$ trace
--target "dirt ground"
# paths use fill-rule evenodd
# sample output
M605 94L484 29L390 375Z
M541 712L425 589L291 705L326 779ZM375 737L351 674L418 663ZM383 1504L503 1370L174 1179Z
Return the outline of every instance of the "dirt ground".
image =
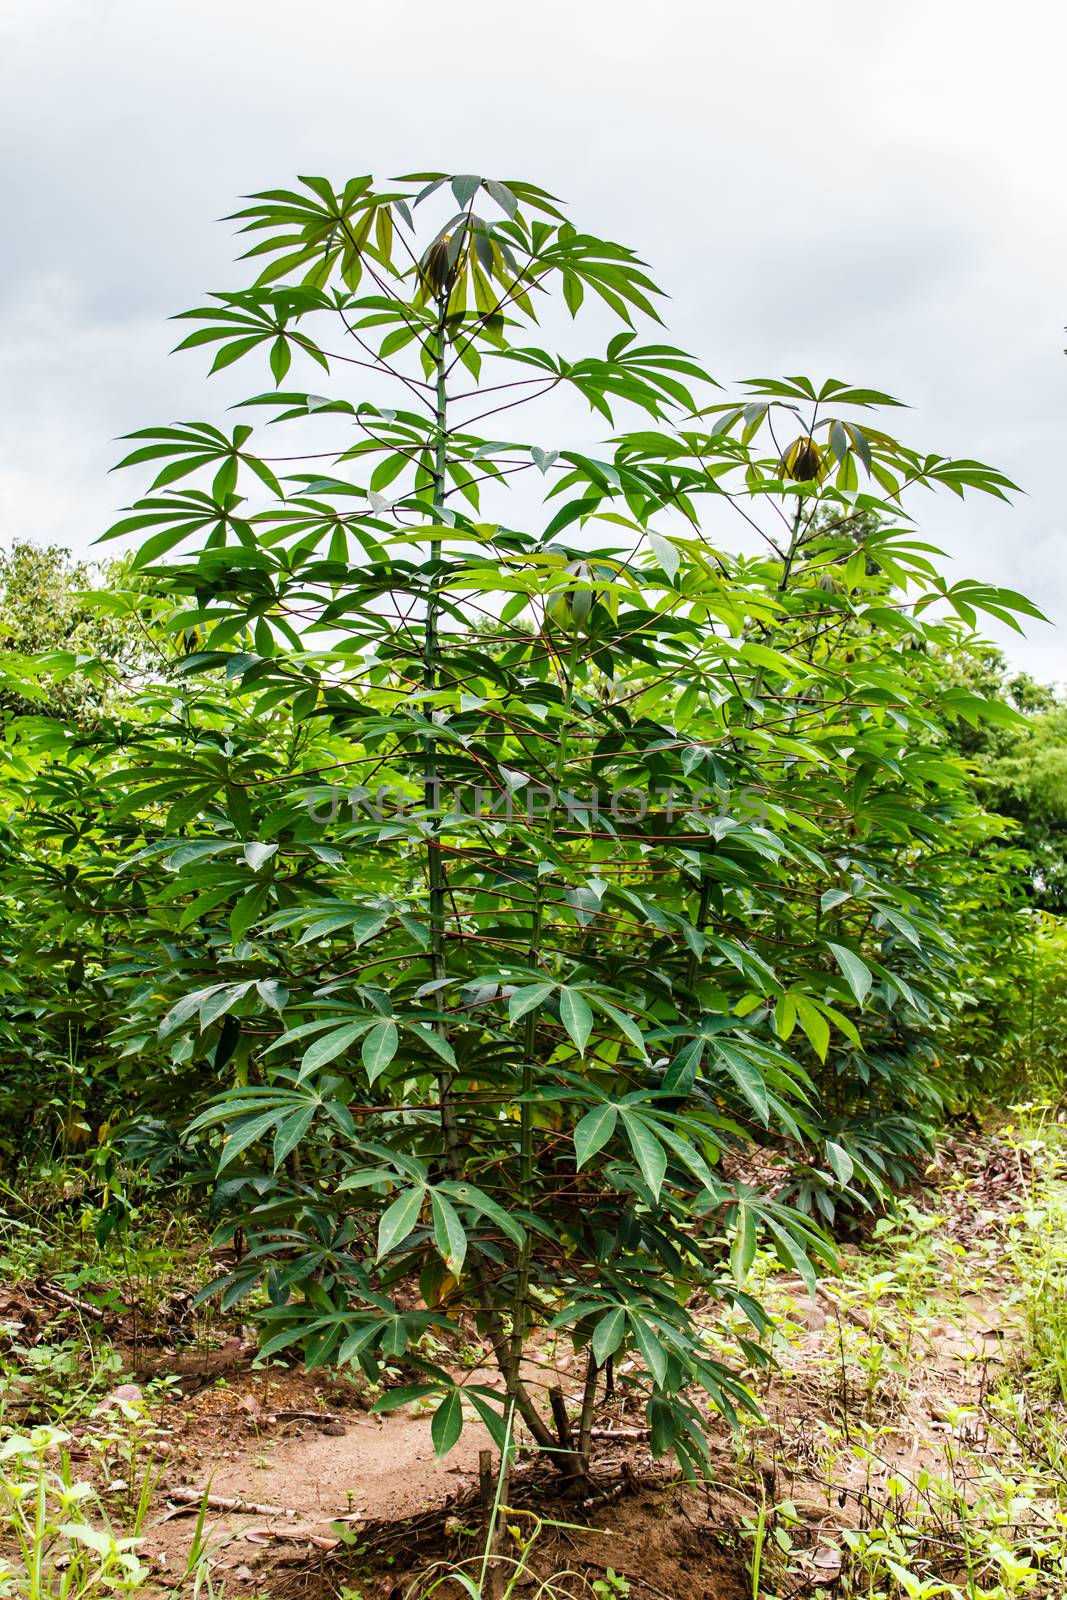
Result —
M715 1440L716 1478L701 1488L679 1486L649 1454L639 1412L607 1408L600 1418L595 1477L600 1494L581 1504L551 1501L520 1468L515 1502L585 1529L547 1528L531 1553L531 1570L543 1575L566 1568L593 1579L611 1569L629 1580L632 1594L680 1600L739 1600L751 1594L744 1520L752 1521L755 1484L769 1505L790 1501L810 1559L807 1592L814 1595L836 1575L841 1530L884 1490L889 1476L938 1465L959 1426L958 1412L979 1403L993 1376L1009 1360L1017 1332L992 1271L976 1293L957 1298L951 1311L912 1334L875 1303L851 1300L829 1279L812 1300L799 1281L780 1274L767 1286L788 1334L788 1357L760 1394L767 1418L739 1445L723 1424ZM468 1422L458 1446L442 1463L434 1459L427 1418L415 1405L380 1417L370 1414L358 1385L345 1377L274 1364L255 1371L253 1348L241 1331L222 1331L214 1345L130 1350L128 1361L139 1382L170 1375L177 1381L164 1403L151 1402L154 1455L161 1471L142 1547L164 1590L183 1573L203 1496L210 1495L206 1526L211 1572L229 1591L259 1596L322 1595L346 1589L351 1600L401 1600L413 1575L443 1556L464 1560L479 1549L478 1458L489 1442L481 1426ZM974 1141L945 1147L924 1203L937 1205L941 1229L965 1254L994 1240L1024 1178L1014 1153ZM830 1462L817 1444L822 1424L851 1418L878 1426L881 1482L843 1451ZM884 1369L868 1393L859 1392L856 1364L836 1370L826 1355L828 1335L844 1327L845 1335L881 1349ZM73 1314L24 1288L14 1296L0 1288L0 1313L29 1320ZM905 1385L893 1375L904 1363L911 1378Z
M165 1471L142 1549L163 1577L183 1570L199 1505L182 1506L174 1491L214 1496L207 1526L215 1575L254 1592L322 1591L356 1583L368 1600L402 1595L412 1574L447 1552L462 1560L480 1549L482 1511L478 1499L479 1453L491 1444L484 1430L472 1422L444 1462L434 1458L426 1415L411 1407L381 1417L369 1415L353 1398L351 1384L299 1372L242 1373L162 1410L160 1443L168 1450ZM622 1432L619 1442L601 1438L596 1472L605 1486L603 1504L555 1500L542 1480L519 1467L515 1500L558 1522L589 1522L589 1529L547 1529L539 1538L533 1570L573 1567L595 1576L612 1568L638 1591L679 1600L732 1600L745 1594L734 1523L722 1518L722 1502L706 1491L672 1489L669 1474L652 1461L629 1416L604 1417L604 1432Z

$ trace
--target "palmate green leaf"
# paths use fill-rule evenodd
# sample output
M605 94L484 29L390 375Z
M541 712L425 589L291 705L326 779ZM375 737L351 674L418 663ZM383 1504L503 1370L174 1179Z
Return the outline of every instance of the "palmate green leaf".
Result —
M434 1187L430 1192L434 1229L434 1239L437 1250L449 1272L456 1278L460 1276L467 1251L467 1235L456 1212L444 1194Z
M257 873L277 852L279 845L254 842L244 845L243 850L244 858L252 870Z
M261 1357L267 1357L300 1342L332 1321L332 1318L313 1318L308 1322L296 1322L282 1329L266 1340L262 1342L259 1348Z
M858 1049L862 1049L862 1041L859 1031L851 1020L836 1008L822 1001L820 1007L823 1016Z
M245 996L252 986L251 982L241 984L225 985L220 987L202 1001L198 1010L199 1025L201 1032L208 1026L226 1013Z
M872 973L862 958L847 948L832 942L828 942L828 947L833 955L857 1002L862 1006L870 991L873 980Z
M461 1391L457 1388L448 1392L434 1413L431 1422L431 1437L436 1457L440 1459L454 1447L461 1435L464 1421Z
M631 1311L627 1313L627 1324L634 1342L655 1383L660 1387L666 1382L668 1367L667 1354L655 1328L643 1317Z
M303 1078L312 1074L347 1051L355 1041L363 1036L373 1025L370 1019L361 1019L344 1023L313 1042L304 1052L300 1066L300 1077Z
M777 1036L784 1041L790 1037L797 1020L797 1009L794 997L787 993L780 997L775 1007L774 1014L774 1026Z
M384 1211L379 1222L377 1256L380 1261L398 1248L409 1236L417 1224L425 1200L426 1190L421 1187L413 1187L402 1192Z
M621 1307L614 1307L603 1315L594 1329L591 1342L593 1356L598 1365L602 1366L618 1349L624 1337L627 1322L626 1311Z
M820 1008L808 997L795 992L792 997L795 1010L802 1029L820 1060L825 1062L830 1038L830 1028Z
M706 1037L699 1035L695 1038L690 1040L679 1050L664 1075L662 1086L664 1093L685 1097L691 1093L701 1066L707 1041Z
M556 985L549 983L542 983L519 988L509 997L508 1004L509 1021L514 1022L520 1019L529 1011L541 1005L554 990Z
M620 1112L620 1119L641 1173L654 1198L658 1201L666 1171L667 1159L663 1146L652 1127L633 1111L624 1108Z
M817 1288L815 1272L809 1255L797 1235L789 1231L767 1213L763 1219L770 1234L777 1254L784 1265L797 1272L812 1298L816 1296Z
M406 1354L410 1343L411 1331L409 1321L404 1315L397 1315L387 1322L381 1341L381 1354L386 1357L400 1358Z
M264 1005L271 1010L280 1014L284 1009L289 997L289 991L279 979L270 978L256 981L255 987Z
M233 1131L227 1134L219 1161L220 1172L229 1165L241 1154L283 1120L288 1109L289 1102L283 1102L253 1116L242 1120L234 1126Z
M221 983L185 996L175 1003L166 1014L159 1025L159 1036L162 1041L188 1024L199 1012L202 1005L211 997L223 991L228 991L229 987Z
M287 1030L266 1047L264 1054L270 1054L280 1050L287 1050L289 1046L312 1035L335 1027L338 1021L337 1017L327 1017L309 1021Z
M718 1186L706 1161L695 1143L678 1131L679 1127L688 1128L691 1132L700 1125L675 1119L673 1127L662 1113L656 1113L654 1120L656 1135L667 1149L673 1154L682 1167L690 1172L707 1191L714 1194L718 1192ZM709 1140L705 1133L702 1141L706 1149L712 1143L718 1148L717 1141Z
M573 1138L576 1156L576 1165L579 1170L612 1138L618 1118L618 1107L606 1104L595 1107L582 1118L574 1130Z
M267 1108L280 1117L308 1102L303 1094L280 1086L266 1085L262 1086L231 1088L213 1101L209 1106L191 1121L185 1131L190 1134L211 1127L222 1126Z
M313 1121L316 1109L313 1104L293 1113L278 1126L273 1145L273 1160L276 1171L305 1136Z
M467 1205L480 1216L492 1223L507 1237L521 1247L526 1239L526 1230L505 1208L477 1187L467 1183L450 1181L438 1185L435 1192L448 1195L459 1204Z
M668 579L672 581L676 577L682 560L675 545L655 532L649 531L647 535L649 545L659 564L663 569Z
M181 495L162 496L138 501L133 508L134 515L123 518L101 535L99 542L155 526L158 530L138 548L134 561L135 568L147 567L187 539L209 528L217 535L231 523L227 510L192 490Z
M361 1059L372 1085L395 1057L398 1046L398 1032L395 1022L387 1019L374 1025L366 1034L361 1049Z
M333 933L343 932L356 948L375 936L384 928L388 919L383 914L364 911L360 908L351 908L323 914L313 914L306 911L299 912L294 920L305 920L312 919L298 941L298 945L314 942ZM280 918L274 918L266 925L272 929L287 924Z
M270 889L268 883L260 883L247 890L234 905L229 920L231 935L235 943L240 941L248 930L258 919L270 893Z
M417 1383L397 1386L389 1389L375 1400L370 1409L371 1415L383 1415L415 1403L438 1391L438 1385L431 1383Z
M579 990L565 986L559 989L559 1002L560 1018L568 1034L574 1043L580 1055L584 1055L593 1022L593 1013L587 1000Z
M826 1144L826 1152L828 1160L835 1176L842 1185L849 1185L855 1171L855 1164L848 1152L839 1144L832 1140L828 1140Z
M770 1106L765 1079L758 1066L740 1051L720 1039L715 1039L714 1044L719 1061L752 1109L764 1124L768 1123Z
M405 1024L409 1037L413 1037L430 1050L437 1058L453 1068L458 1065L454 1049L448 1038L432 1026L419 1023L417 1024Z
M756 1219L750 1207L742 1202L736 1206L733 1234L730 1249L730 1268L735 1281L739 1286L744 1283L754 1261L758 1245L758 1228Z
M591 994L589 998L594 1006L614 1023L642 1058L647 1058L647 1047L640 1027L629 1015L598 994Z
M510 1409L500 1411L501 1401L495 1394L490 1399L488 1391L479 1392L474 1386L467 1385L464 1390L464 1396L471 1404L485 1426L498 1450L502 1453L508 1450L511 1439L511 1430L509 1426ZM484 1597L474 1590L474 1600L484 1600Z
M365 1350L376 1341L380 1333L380 1327L376 1322L366 1326L355 1329L338 1348L336 1359L338 1366L345 1366L358 1360Z

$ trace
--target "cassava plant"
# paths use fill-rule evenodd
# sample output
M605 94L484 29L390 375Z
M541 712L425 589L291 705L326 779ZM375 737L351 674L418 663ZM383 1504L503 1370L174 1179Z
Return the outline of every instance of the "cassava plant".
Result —
M804 1154L827 1186L849 1184L858 1165L842 1136L826 1139L815 1077L863 1056L867 1026L922 1032L950 1007L953 883L931 863L964 813L962 765L937 756L937 707L915 662L928 646L970 630L981 607L999 616L1029 609L1017 595L940 578L932 551L909 535L902 500L916 486L1003 493L1008 480L978 463L915 453L868 420L890 397L834 381L758 381L724 402L698 362L634 324L658 324L659 291L632 251L574 228L549 194L531 184L425 172L380 188L364 177L260 193L238 215L258 277L186 314L182 349L213 351L213 372L246 362L273 381L243 401L236 426L194 422L140 429L123 464L157 476L108 536L145 535L136 563L168 612L176 668L113 747L109 804L144 830L123 877L145 906L139 949L123 952L126 1051L164 1046L205 1085L190 1137L216 1141L217 1197L247 1249L220 1288L227 1304L266 1284L265 1352L300 1346L309 1362L356 1363L386 1386L382 1407L433 1397L433 1442L446 1452L473 1411L500 1442L511 1417L572 1476L585 1472L597 1397L613 1362L632 1351L655 1448L702 1468L706 1411L753 1404L743 1382L710 1353L695 1305L732 1301L752 1320L743 1362L761 1361L764 1317L743 1283L761 1237L806 1278L832 1253L812 1223L744 1175L753 1143ZM614 435L599 449L561 448L556 391L578 398ZM542 1376L553 1334L569 1340L585 1364L573 1397ZM481 1342L497 1382L459 1377L449 1353L460 1327ZM558 354L591 301L600 355ZM955 714L980 714L983 702L959 691Z

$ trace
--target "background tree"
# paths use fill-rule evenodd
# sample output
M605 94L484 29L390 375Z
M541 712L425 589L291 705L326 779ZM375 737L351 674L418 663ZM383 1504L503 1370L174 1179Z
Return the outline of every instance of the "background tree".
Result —
M85 727L98 717L108 703L127 692L158 664L158 652L145 619L147 601L126 591L124 563L112 561L103 570L95 563L75 560L69 550L59 546L42 547L16 540L7 550L0 550L0 716L6 729L18 717L42 713Z
M1053 686L1040 684L1027 674L1012 672L1001 652L987 645L946 659L941 671L947 688L961 687L1004 702L1019 713L1019 719L1005 724L953 719L947 732L952 746L972 763L981 802L990 810L1012 821L1011 839L1026 853L1032 900L1038 907L1060 914L1067 908L1067 709Z

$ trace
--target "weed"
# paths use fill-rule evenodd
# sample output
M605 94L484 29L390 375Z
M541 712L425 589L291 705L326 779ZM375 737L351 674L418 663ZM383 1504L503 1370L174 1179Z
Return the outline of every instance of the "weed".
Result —
M819 1415L787 1432L766 1423L748 1425L734 1460L740 1484L750 1484L753 1513L743 1520L753 1600L829 1587L843 1600L1056 1600L1067 1591L1067 1451L1063 1407L1067 1397L1067 1194L1063 1130L1044 1119L1008 1131L1007 1144L1018 1156L1019 1187L994 1204L977 1179L953 1179L927 1208L907 1202L876 1226L871 1249L846 1256L841 1277L822 1293L829 1314L814 1323L788 1286L776 1291L770 1264L764 1290L775 1309L780 1380L817 1391ZM764 1479L782 1472L823 1493L815 1545L791 1502L772 1503L764 1494ZM987 1317L1010 1351L1013 1320L1023 1338L1018 1354L990 1368L989 1335L967 1333ZM938 1340L946 1326L955 1340L947 1364L937 1365ZM948 1225L954 1211L960 1219L963 1244Z
M116 1592L131 1594L142 1588L148 1574L137 1553L138 1537L149 1504L150 1488L140 1495L129 1532L117 1533L90 1483L74 1479L66 1446L68 1437L61 1429L42 1428L25 1435L12 1435L0 1447L0 1527L21 1558L22 1571L0 1565L0 1595L18 1600L88 1600Z
M1017 1298L1023 1310L1028 1359L1034 1380L1067 1402L1067 1182L1060 1176L1058 1163L1039 1181L1035 1181L1033 1192L1009 1232L1008 1254L1018 1276Z
M631 1595L631 1585L626 1578L609 1567L602 1578L595 1579L592 1583L592 1591L597 1600L624 1600Z

